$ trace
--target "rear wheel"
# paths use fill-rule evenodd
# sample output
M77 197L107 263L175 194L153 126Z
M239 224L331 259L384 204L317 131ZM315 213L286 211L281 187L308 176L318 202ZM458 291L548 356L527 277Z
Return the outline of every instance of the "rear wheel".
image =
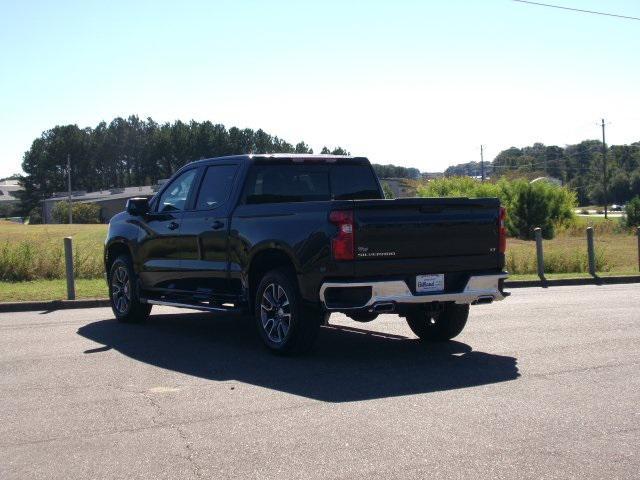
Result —
M460 334L464 328L468 319L469 305L460 305L451 303L443 306L439 311L431 311L424 309L416 309L408 313L406 319L408 324L411 329L421 340L429 342L441 342L450 340Z
M141 303L138 291L136 278L130 257L126 255L122 255L117 257L111 266L109 274L109 295L113 312L117 320L121 322L134 323L141 322L147 319L151 310L151 305Z
M260 336L266 346L274 352L287 353L299 353L307 350L313 345L324 317L321 310L304 305L296 283L294 273L284 269L278 269L267 272L260 282L255 295L254 316Z

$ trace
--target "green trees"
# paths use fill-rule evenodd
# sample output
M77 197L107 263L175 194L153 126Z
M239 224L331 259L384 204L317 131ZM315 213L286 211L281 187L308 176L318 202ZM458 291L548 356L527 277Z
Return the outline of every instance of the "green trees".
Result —
M577 144L563 147L549 146L539 143L523 148L512 147L500 152L492 162L484 167L492 178L526 178L530 180L537 177L546 176L557 178L576 191L578 203L583 206L592 203L604 204L605 196L605 186L608 191L607 199L608 203L624 203L634 196L640 194L640 141L629 145L613 145L608 148L606 158L602 156L602 143L597 140L586 140ZM444 172L448 175L479 175L479 162L471 162L450 167ZM607 174L605 179L604 170L605 160Z
M543 238L550 239L554 237L557 227L567 225L573 220L576 203L576 196L571 190L545 182L530 183L522 180L518 180L505 185L507 216L507 226L511 235L524 239L534 239L534 228L540 227Z
M373 164L374 171L375 171L378 178L398 178L419 179L421 175L420 171L416 168L410 168L388 164L389 165L383 165Z
M609 201L615 203L624 203L631 197L630 182L628 174L622 170L618 170L611 180L609 187Z
M576 204L576 196L573 191L565 187L560 187L544 181L531 183L524 179L509 180L503 179L497 182L480 182L470 177L452 177L433 180L418 188L418 195L424 197L467 197L471 198L490 197L498 197L507 209L507 216L506 225L511 236L527 239L533 238L535 227L540 227L544 238L553 238L557 227L568 224L574 219L574 211Z
M636 196L626 205L625 210L626 223L628 227L636 227L640 226L640 196Z
M350 153L346 150L341 147L337 147L332 150L331 150L326 146L324 146L321 151L320 153L322 154L343 155L350 155ZM309 152L312 153L314 152Z
M482 166L480 162L471 161L467 163L448 167L444 172L445 176L464 176L464 175L476 177L480 177L482 174ZM493 166L491 162L485 161L484 164L484 172L486 177L492 176L494 171Z
M155 183L160 179L168 178L185 163L202 158L245 153L313 153L312 149L303 141L294 146L281 138L269 134L262 130L240 129L232 127L227 130L224 125L208 122L177 122L160 124L150 118L142 119L136 116L125 118L115 118L109 123L101 122L94 128L80 128L76 125L57 126L42 133L24 155L22 167L26 174L23 180L25 190L19 194L21 199L21 209L25 214L39 205L43 198L49 197L53 192L67 190L66 175L67 154L71 158L72 181L73 189L90 191ZM344 149L337 147L333 153L347 153Z

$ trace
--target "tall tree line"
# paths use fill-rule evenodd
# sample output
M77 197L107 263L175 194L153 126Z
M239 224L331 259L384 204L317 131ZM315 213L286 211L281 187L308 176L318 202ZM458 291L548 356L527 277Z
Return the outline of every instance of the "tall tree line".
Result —
M261 130L230 128L208 121L187 123L180 121L159 124L150 118L141 119L136 116L125 118L115 118L109 123L101 122L94 128L80 128L76 125L57 126L42 133L24 155L22 165L25 175L22 179L25 190L21 194L22 209L25 214L55 192L66 191L67 155L71 158L72 189L91 191L120 187L156 184L158 180L170 177L179 168L190 161L218 156L252 153L313 153L312 149L302 141L295 145ZM347 154L346 150L339 147L332 150L324 146L322 153Z
M421 176L421 172L417 168L413 168L393 165L391 164L383 165L377 164L373 165L374 170L379 178L405 178L418 180Z

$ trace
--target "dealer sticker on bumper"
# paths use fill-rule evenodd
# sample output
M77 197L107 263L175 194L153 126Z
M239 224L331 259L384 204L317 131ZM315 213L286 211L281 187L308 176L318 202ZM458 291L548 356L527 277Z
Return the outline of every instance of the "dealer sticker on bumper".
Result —
M427 275L420 275L416 276L416 293L436 292L444 291L444 274L429 274Z

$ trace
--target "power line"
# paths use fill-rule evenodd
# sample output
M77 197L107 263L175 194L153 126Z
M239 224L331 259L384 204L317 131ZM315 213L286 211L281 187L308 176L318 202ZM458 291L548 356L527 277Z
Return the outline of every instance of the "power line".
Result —
M583 13L587 13L592 14L619 18L640 21L639 17L628 16L602 12L580 9L562 6L531 1L525 0L512 0L516 2L528 4L547 7L565 10Z

